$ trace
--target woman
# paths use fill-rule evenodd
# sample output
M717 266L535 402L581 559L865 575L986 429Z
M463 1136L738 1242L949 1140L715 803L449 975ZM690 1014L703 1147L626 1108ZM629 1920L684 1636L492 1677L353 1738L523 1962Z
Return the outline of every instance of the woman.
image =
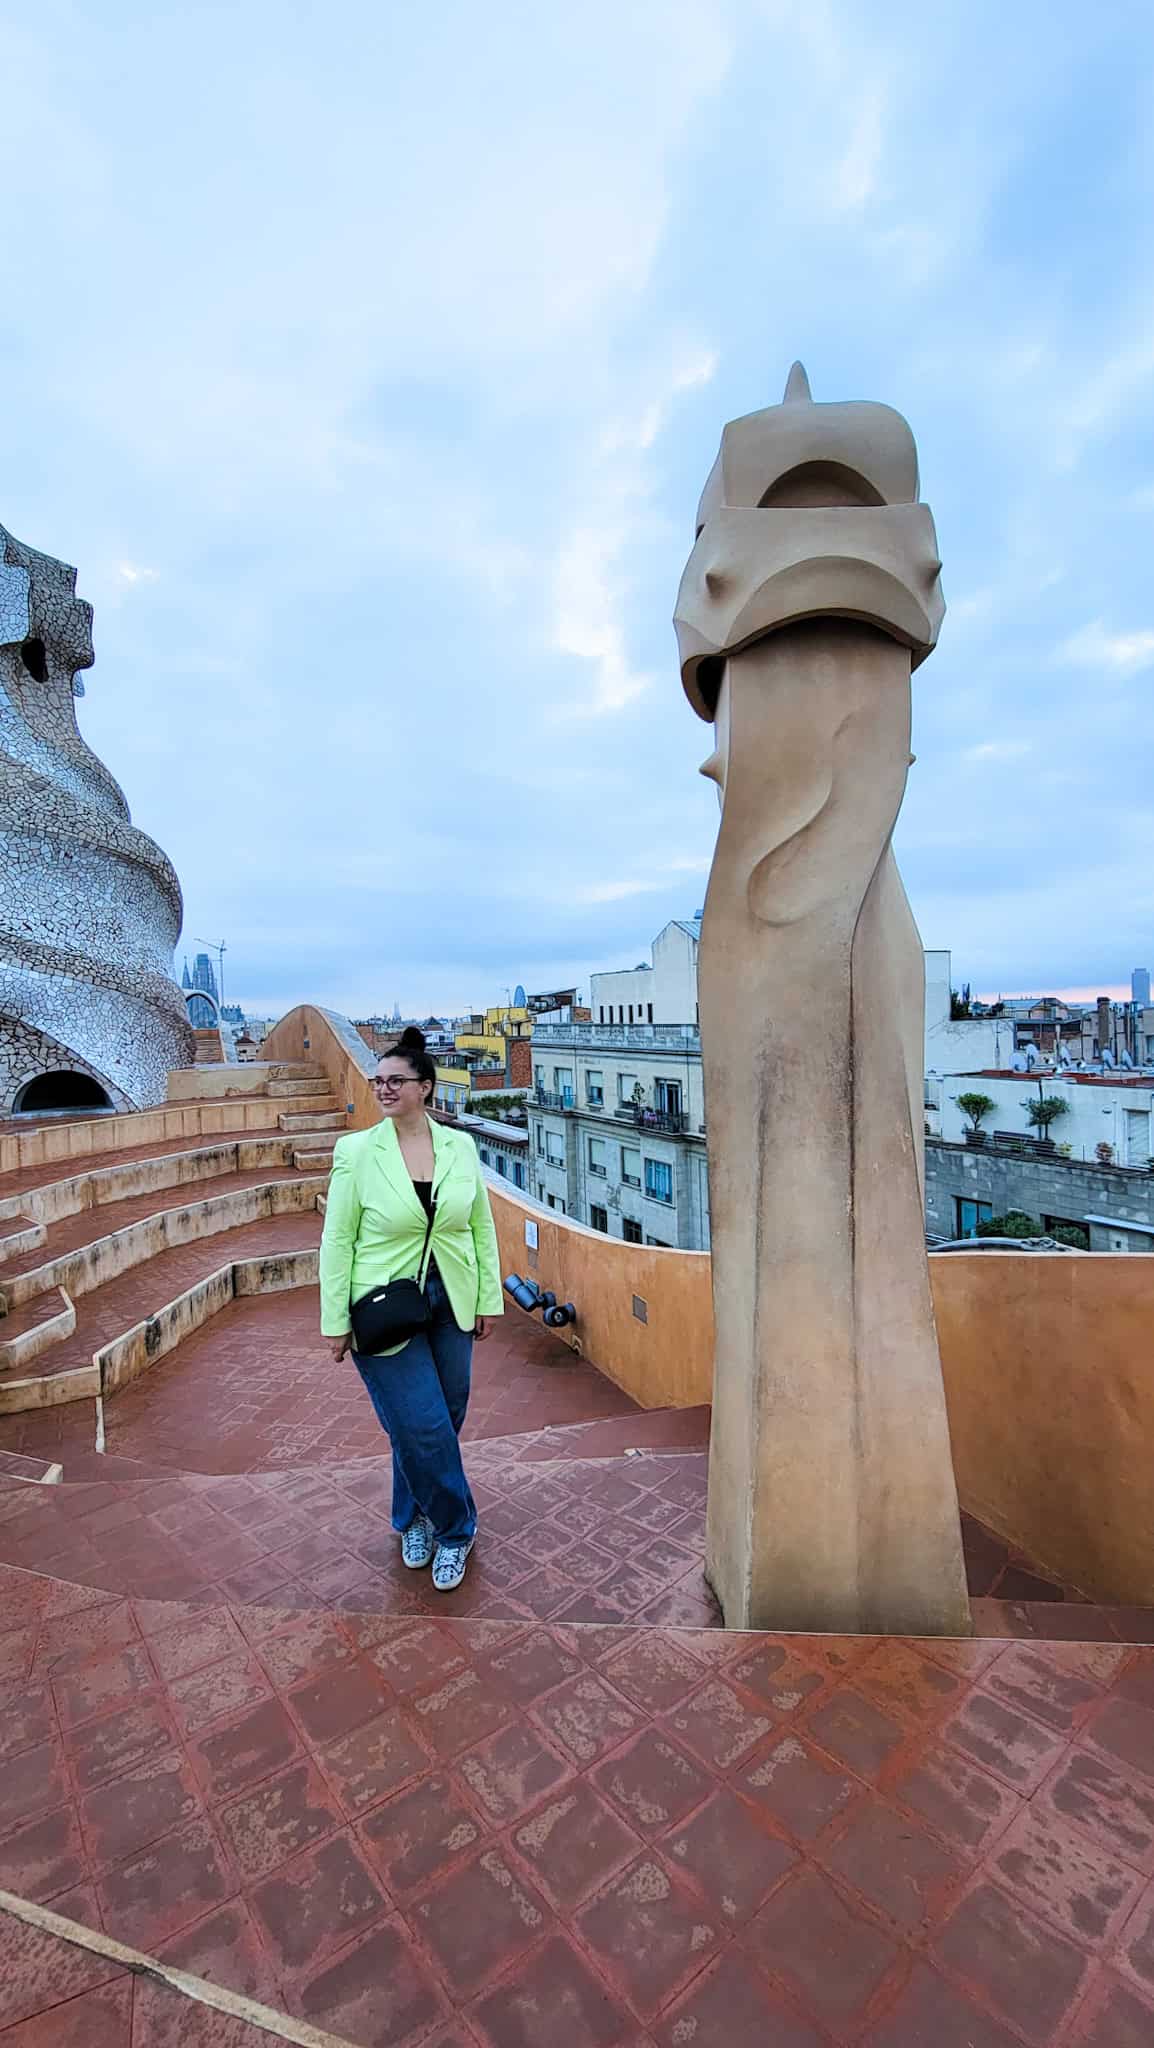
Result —
M337 1140L320 1251L321 1327L336 1363L352 1348L349 1302L397 1277L423 1277L429 1324L402 1346L376 1356L351 1353L393 1450L392 1518L406 1566L415 1570L433 1562L433 1584L443 1592L461 1585L476 1532L476 1510L463 1467L458 1440L468 1402L473 1341L488 1336L488 1319L504 1310L496 1234L474 1142L463 1132L432 1122L426 1110L435 1086L435 1068L420 1030L408 1026L395 1047L381 1059L373 1082L382 1122Z

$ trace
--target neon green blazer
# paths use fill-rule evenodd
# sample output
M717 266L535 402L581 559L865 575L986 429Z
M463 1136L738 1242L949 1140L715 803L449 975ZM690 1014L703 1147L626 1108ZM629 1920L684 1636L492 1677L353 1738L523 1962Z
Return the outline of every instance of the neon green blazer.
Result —
M386 1119L370 1129L341 1137L335 1144L319 1260L322 1335L336 1337L350 1331L349 1303L370 1289L402 1276L416 1277L428 1219L416 1193L391 1120ZM430 1120L434 1152L433 1192L436 1205L430 1244L458 1327L471 1331L478 1315L497 1316L504 1311L496 1231L474 1141L468 1134Z

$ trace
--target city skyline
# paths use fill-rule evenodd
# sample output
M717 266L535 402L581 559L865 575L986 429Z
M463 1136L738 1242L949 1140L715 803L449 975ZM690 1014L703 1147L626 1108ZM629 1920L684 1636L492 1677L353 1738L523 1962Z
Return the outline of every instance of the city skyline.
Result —
M947 615L938 652L914 681L914 765L895 848L925 944L949 947L975 988L1120 985L1154 933L1150 548L1154 516L1150 88L1154 18L1134 0L1095 13L1059 6L874 9L863 0L639 0L636 8L472 11L458 1L404 24L358 0L339 18L258 1L228 22L229 66L198 16L149 17L116 0L99 16L27 17L9 35L11 117L1 138L15 294L8 308L3 520L30 543L78 565L78 593L96 606L96 660L78 713L83 734L125 788L135 821L170 853L185 892L186 934L229 932L230 991L274 1014L303 997L359 1013L399 980L436 1010L501 987L509 968L542 988L641 958L653 931L702 900L716 828L716 794L696 773L710 742L679 690L670 612L723 421L778 400L790 361L804 358L818 402L861 396L894 404L911 419L941 546ZM44 320L64 275L85 322Z

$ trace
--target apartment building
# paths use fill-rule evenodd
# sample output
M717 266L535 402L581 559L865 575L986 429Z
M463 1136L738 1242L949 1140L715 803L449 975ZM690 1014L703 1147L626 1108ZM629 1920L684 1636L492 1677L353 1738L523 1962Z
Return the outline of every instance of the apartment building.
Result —
M590 977L590 1020L600 1024L698 1024L697 961L703 911L698 910L691 919L670 921L651 943L651 958L632 969L605 971Z
M709 1249L709 1205L700 1040L694 1024L538 1024L533 1039L534 1085L529 1104L529 1182L536 1199L594 1229L631 1242L693 1250Z

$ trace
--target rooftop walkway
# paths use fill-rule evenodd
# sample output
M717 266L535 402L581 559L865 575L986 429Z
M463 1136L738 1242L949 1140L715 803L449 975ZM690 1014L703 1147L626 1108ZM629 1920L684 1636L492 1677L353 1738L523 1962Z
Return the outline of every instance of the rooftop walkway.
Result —
M966 1544L979 1640L958 1643L726 1633L701 1574L707 1413L641 1410L550 1333L512 1309L477 1354L469 1462L483 1528L465 1586L447 1597L401 1567L388 1519L387 1459L356 1382L317 1347L313 1290L301 1287L233 1301L103 1408L108 1451L97 1453L93 1399L0 1415L0 1646L0 2048L267 2048L269 2039L370 2048L1019 2048L1149 2048L1154 2039L1154 1652L1151 1614L1091 1608L968 1522ZM77 1357L259 1238L262 1250L316 1245L320 1215L310 1206L158 1251L75 1299ZM76 1250L120 1222L109 1207L48 1225L37 1255ZM15 1451L63 1463L58 1485L15 1477ZM182 1204L222 1192L217 1177L178 1192Z

